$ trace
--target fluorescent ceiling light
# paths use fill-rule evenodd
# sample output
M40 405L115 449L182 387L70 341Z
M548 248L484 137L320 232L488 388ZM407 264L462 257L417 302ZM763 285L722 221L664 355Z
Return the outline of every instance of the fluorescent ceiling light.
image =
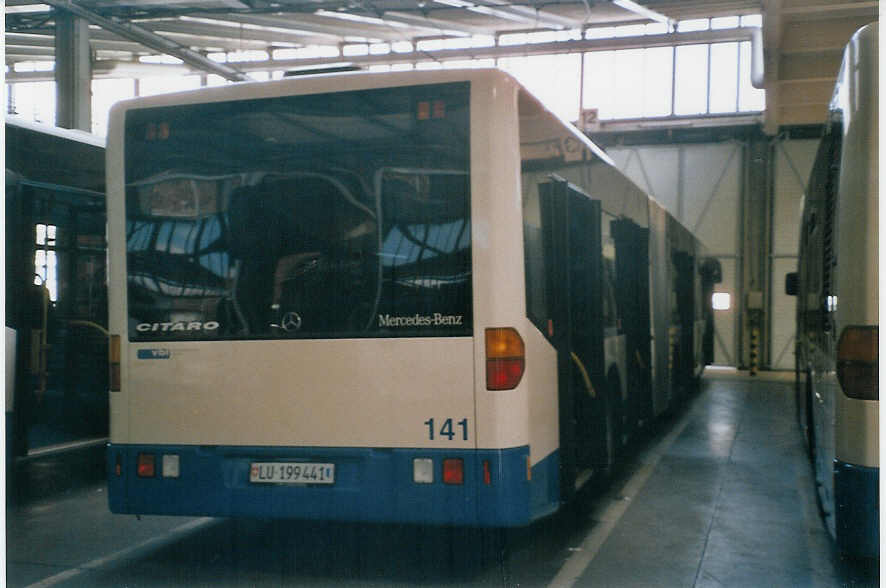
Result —
M395 21L389 21L378 18L359 15L343 12L338 12L321 9L313 13L317 16L332 18L365 24L370 24L380 26L386 26L404 28L410 28L409 25Z
M49 12L51 9L49 5L43 4L32 4L34 5L9 6L4 8L5 13L10 14L35 13Z
M323 33L319 33L305 29L289 28L277 27L265 25L260 25L244 22L205 18L183 15L178 17L178 21L204 24L235 29L269 32L277 32L301 35L320 35Z
M462 0L433 0L437 3L458 8L463 8L470 11L502 19L523 23L534 22L535 18L513 13L505 10L484 5L480 5Z
M469 2L466 2L462 0L434 0L436 3L454 7L464 8L468 8L473 6L473 4Z
M658 22L661 22L670 24L671 19L664 15L639 4L631 0L612 0L614 4L624 9Z

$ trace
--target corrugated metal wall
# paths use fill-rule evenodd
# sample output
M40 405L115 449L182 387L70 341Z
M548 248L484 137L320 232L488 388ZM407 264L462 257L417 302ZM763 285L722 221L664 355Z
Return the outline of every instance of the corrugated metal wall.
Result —
M740 232L744 144L738 140L718 143L611 147L607 151L622 171L642 188L651 194L679 220L696 234L705 244L711 254L720 260L723 271L723 282L717 286L716 291L729 293L732 301L730 310L715 312L716 341L715 346L715 363L725 365L736 365L738 361L739 303L742 299L740 288Z
M769 313L769 331L771 335L770 362L771 369L794 370L795 320L796 298L785 294L784 287L785 274L796 271L799 241L799 229L802 216L803 197L819 141L815 139L778 139L773 142L773 181L771 279L772 288Z
M784 274L795 270L804 191L819 139L793 139L777 137L771 139L767 167L771 178L764 208L749 205L752 198L759 199L760 195L748 195L748 143L741 138L717 142L662 145L609 146L606 150L621 170L642 188L652 195L705 243L711 254L720 260L724 278L715 291L731 294L731 309L716 312L715 364L743 367L750 338L742 331L745 297L742 252L755 249L743 247L745 214L769 214L770 237L768 249L760 263L768 264L768 292L763 292L766 303L763 335L766 340L761 347L769 352L760 359L760 367L791 371L794 365L795 301L784 293Z

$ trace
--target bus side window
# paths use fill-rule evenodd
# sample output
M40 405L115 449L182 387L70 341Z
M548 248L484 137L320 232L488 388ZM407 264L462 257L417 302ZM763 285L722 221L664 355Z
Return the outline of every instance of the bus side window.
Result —
M547 283L544 250L544 237L541 219L541 206L538 185L530 180L526 185L529 193L524 196L524 255L526 290L526 306L527 316L541 332L549 336L549 330L546 323L550 317L550 310L548 304L546 287Z

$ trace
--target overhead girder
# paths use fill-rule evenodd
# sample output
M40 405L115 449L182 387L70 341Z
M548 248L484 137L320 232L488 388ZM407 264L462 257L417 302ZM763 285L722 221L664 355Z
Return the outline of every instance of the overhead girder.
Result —
M5 44L7 55L11 49L23 47L33 47L54 48L53 33L5 33ZM139 43L123 40L116 36L112 39L107 37L103 38L96 38L97 30L90 29L90 46L97 51L104 51L136 53L145 51L145 47Z
M446 31L459 33L466 35L489 35L488 29L453 20L398 11L387 11L382 15L385 20L397 22L423 27L431 30L435 29L442 34Z
M442 61L461 59L489 59L509 57L514 55L525 56L632 49L712 43L750 41L753 33L753 27L702 31L604 39L592 39L550 42L516 46L497 46L459 49L425 50L418 52L354 56L325 57L242 62L237 65L245 72L282 70L343 63L366 66L374 65L418 62L430 60ZM41 72L9 72L8 77L15 81L35 81L45 74ZM97 66L95 77L109 77Z
M179 19L141 21L139 25L156 33L175 34L177 39L187 39L192 42L207 37L212 40L208 43L203 42L199 44L211 45L218 39L226 39L233 43L240 41L247 42L261 42L266 46L277 43L320 44L336 43L340 41L340 35L333 35L320 32L304 30L300 31L290 30L262 30L255 28L239 28L236 24L232 26L224 23L246 24L246 22L231 18L212 18L217 24L201 19L201 23Z
M72 0L43 0L56 9L68 12L91 23L113 32L125 38L142 44L159 52L177 57L187 64L210 73L214 73L232 81L244 81L249 79L247 75L233 67L210 60L199 53L145 29L131 23L124 23L112 18L107 18L83 7Z
M343 41L345 37L360 37L391 41L409 40L410 35L406 34L407 28L400 28L390 25L363 23L351 23L342 19L319 16L312 14L283 14L271 16L246 14L226 15L199 14L195 15L204 18L256 25L263 27L271 27L281 30L294 29L319 34L333 36ZM435 30L431 27L426 27L427 30Z
M5 49L7 62L30 60L32 56L47 56L50 60L54 55L54 45L53 34L47 30L25 34L19 33L7 33ZM140 43L124 40L115 35L96 27L90 29L90 45L98 62L108 59L125 59L154 52ZM268 48L268 42L249 39L239 39L228 37L211 37L174 33L165 33L169 38L185 46L215 47L217 51L263 50ZM321 41L321 37L302 37L301 42ZM287 47L287 42L281 42L279 47ZM292 42L291 46L301 43Z
M539 8L521 5L515 5L505 0L485 0L481 2L472 0L432 0L437 4L443 5L476 13L486 15L506 21L517 22L536 28L551 28L555 29L578 28L582 26L584 19L578 19L561 16Z
M215 47L224 50L265 48L276 43L300 45L321 44L339 44L348 41L348 37L394 42L438 35L476 35L510 31L523 24L522 29L545 28L581 28L589 15L564 15L553 12L552 5L540 9L528 2L524 5L515 5L503 0L430 0L428 8L416 12L401 10L371 14L379 21L353 22L336 17L335 13L315 14L323 7L343 6L335 2L310 2L281 0L271 3L264 0L239 1L227 0L209 4L205 12L193 13L194 0L176 0L161 3L154 0L139 0L91 2L88 8L76 0L48 0L47 5L66 11L101 27L126 45L91 43L94 50L142 52L139 47L175 56L196 69L218 74L232 80L246 79L240 69L208 59L191 47ZM187 13L201 22L189 23L190 18L156 18L156 15L183 15ZM238 30L212 21L251 25ZM508 23L491 29L489 21L503 19ZM12 0L6 4L24 5L34 3L28 0ZM480 27L469 21L489 16ZM285 12L255 13L275 8ZM402 8L412 7L411 2L402 2ZM584 3L586 11L590 11L590 0ZM455 14L467 15L464 19L456 18ZM307 8L315 13L299 12ZM122 15L118 19L108 13ZM386 6L400 6L395 2Z

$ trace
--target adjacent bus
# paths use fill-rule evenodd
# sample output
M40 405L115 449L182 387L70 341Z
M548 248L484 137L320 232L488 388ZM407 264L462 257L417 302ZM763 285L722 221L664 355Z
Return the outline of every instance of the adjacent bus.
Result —
M698 241L657 203L624 177L596 145L553 114L509 76L495 69L322 75L258 84L243 84L121 102L111 112L108 145L108 191L111 352L111 440L108 450L110 508L119 513L278 517L516 527L553 512L589 480L609 472L627 441L656 416L679 405L709 359L710 292L716 272Z
M824 132L811 173L804 205L798 272L787 275L787 293L797 295L796 375L799 415L812 457L818 497L828 528L841 551L871 557L879 556L879 478L878 299L878 24L872 24L857 32L846 48Z
M16 462L52 451L92 445L99 449L108 442L108 404L107 315L105 217L105 163L104 140L84 132L59 129L9 116L5 122L5 215L6 443L7 471L12 478Z

